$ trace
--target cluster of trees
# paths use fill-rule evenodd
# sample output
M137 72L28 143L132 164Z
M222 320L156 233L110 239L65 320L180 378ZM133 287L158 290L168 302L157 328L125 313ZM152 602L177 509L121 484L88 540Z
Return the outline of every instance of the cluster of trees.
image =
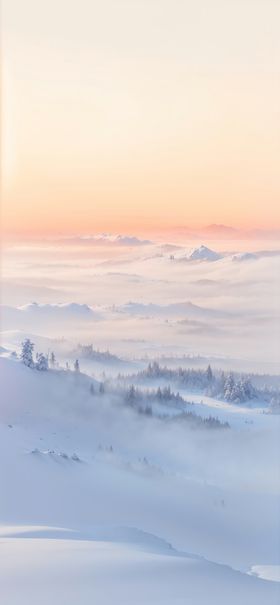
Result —
M170 390L170 387L144 392L132 385L127 390L124 397L125 403L135 409L138 413L153 416L153 411L152 404L156 402L181 405L185 406L187 402L181 397L179 393L175 394ZM220 422L218 418L211 416L204 418L198 415L193 412L184 410L180 413L173 416L170 416L163 413L160 416L157 414L160 419L167 421L186 421L194 428L229 428L229 424L226 422Z
M221 387L221 394L224 399L229 402L242 403L251 400L256 397L256 391L252 385L250 380L246 377L235 379L233 373L229 373L226 377L223 373L220 379Z
M146 395L144 401L144 394L132 384L124 394L124 400L125 404L133 408L140 413L144 413L147 415L152 415L152 408L150 404L146 399Z
M94 349L92 344L87 345L83 345L79 344L77 348L73 353L77 356L83 359L87 359L100 362L105 361L114 362L120 360L116 356L112 354L108 351L100 351Z
M138 373L138 378L143 379L162 379L176 382L182 386L185 386L196 389L206 389L213 380L213 373L210 364L206 370L196 369L185 369L181 367L177 369L170 369L159 365L158 362L154 361L148 365L146 369Z
M207 395L223 399L230 402L240 403L251 400L257 396L257 391L253 386L249 377L246 375L239 377L230 372L226 375L225 372L214 374L210 365L204 370L200 369L185 369L180 367L177 369L170 369L166 367L161 367L157 362L149 363L147 368L136 375L137 380L151 380L160 379L174 382L181 387L200 391Z
M280 393L276 394L270 399L270 411L275 414L280 414Z
M181 403L185 403L179 392L176 393L176 394L172 392L170 387L169 385L162 388L160 387L159 386L155 394L156 401L163 402Z
M201 416L189 411L184 411L184 412L172 418L177 422L184 420L188 422L195 428L213 428L217 429L224 428L230 428L229 422L222 422L217 418L210 415L207 417L201 417Z
M175 394L171 390L169 385L163 388L159 388L155 390L144 392L137 388L132 384L126 391L124 396L126 404L133 405L137 405L143 403L143 401L148 404L152 402L163 403L168 403L178 405L185 405L184 399L180 396L179 392Z
M105 386L103 382L100 382L98 387L98 391L100 395L103 395L105 392ZM89 390L91 395L95 395L96 393L95 388L93 383L91 383L90 386Z
M29 338L26 338L21 345L21 349L20 358L23 364L30 368L36 369L40 371L47 371L50 367L54 369L58 366L54 352L51 352L50 355L46 355L40 352L36 352L34 360L33 353L34 355L34 345ZM76 358L74 365L74 370L79 373L80 370L79 362Z
M265 388L257 389L253 386L249 375L236 375L232 373L217 372L214 374L210 365L205 369L185 369L181 367L174 369L160 366L155 360L147 366L147 368L130 377L137 381L152 380L162 380L172 382L181 387L201 392L207 395L235 403L242 403L260 397L270 402L274 409L278 411L280 404L279 390ZM185 403L179 393L172 392L169 386L160 387L156 390L144 393L132 384L125 393L124 398L128 405L134 406L148 414L152 413L151 402L179 404ZM22 362L28 367L42 371L46 371L50 368L57 368L58 364L54 352L47 355L40 352L36 354L34 360L34 345L28 337L22 344L20 357ZM88 355L95 354L91 344L83 347ZM73 366L75 372L80 373L80 360L76 359ZM105 386L103 382L99 385L99 393L104 394ZM90 387L91 394L95 394L93 383ZM68 363L66 369L70 369Z
M270 407L270 410L274 413L280 413L280 390L278 386L268 385L269 384L265 384L261 386L259 386L257 391L260 398L269 403Z
M170 404L174 406L185 407L186 402L179 393L172 392L170 386L159 387L155 390L143 391L131 384L126 390L121 393L124 403L134 409L139 413L151 416L153 415L152 403ZM27 367L43 371L47 371L51 365L54 369L57 365L54 353L47 356L42 353L37 353L34 360L34 345L28 337L22 344L20 359ZM211 417L203 418L192 412L184 410L172 418L177 421L186 420L196 427L224 428L229 426L228 423L222 423L216 418ZM237 396L241 397L238 389L242 387L243 396L247 397L250 390L250 385L246 380L241 383L235 381L231 373L224 381L224 388L225 396L230 400L236 400ZM161 377L175 373L182 375L179 370L170 370L162 369L156 364L150 364L145 375L150 374L154 376L157 371ZM214 381L214 379L210 365L205 374L208 384ZM99 394L105 393L105 384L101 382L98 388ZM74 364L74 370L79 373L80 370L78 358ZM95 395L95 388L92 382L89 387L91 395ZM163 413L159 416L163 420L171 419ZM189 371L182 370L185 379L186 373ZM203 371L198 371L200 377Z
M28 337L22 344L20 357L23 364L30 368L35 368L41 371L47 371L49 366L48 357L41 353L37 353L34 361L33 357L34 345Z

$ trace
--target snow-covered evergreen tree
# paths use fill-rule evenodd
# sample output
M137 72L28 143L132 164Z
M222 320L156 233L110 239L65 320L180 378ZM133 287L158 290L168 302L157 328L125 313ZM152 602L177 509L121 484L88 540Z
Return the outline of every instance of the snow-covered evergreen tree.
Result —
M224 384L224 397L227 401L232 402L239 403L251 400L255 397L255 391L248 377L243 377L236 381L232 373L230 373L227 377Z
M242 400L244 401L252 399L255 397L255 390L249 378L244 378L240 381L240 385L242 392Z
M158 387L156 394L156 398L159 400L163 399L162 398L162 392L160 387Z
M209 364L206 371L207 379L209 383L211 383L213 379L213 374L210 364Z
M51 352L50 359L50 364L52 368L55 368L56 364L56 358L54 352Z
M164 387L162 394L163 399L168 400L172 399L171 398L171 391L170 386L166 386L168 387Z
M48 360L46 356L44 354L40 353L39 353L37 357L36 366L35 366L37 370L42 371L47 371L48 369Z
M136 398L136 390L133 384L129 388L126 399L128 403L133 404L135 402Z
M26 338L23 342L22 345L21 354L20 356L21 360L26 366L31 368L34 367L33 355L34 345L30 340L30 339Z
M234 378L232 372L230 372L225 381L224 388L224 396L227 401L234 401L235 397L235 383Z

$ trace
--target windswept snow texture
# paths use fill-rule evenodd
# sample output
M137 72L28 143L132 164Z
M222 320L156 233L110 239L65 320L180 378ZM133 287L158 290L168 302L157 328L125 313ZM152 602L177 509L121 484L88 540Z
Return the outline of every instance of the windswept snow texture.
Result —
M5 559L1 560L0 580L2 594L6 605L30 605L30 603L69 605L91 605L94 601L101 605L118 604L154 605L156 603L191 603L195 605L212 604L222 602L228 605L236 605L236 598L245 603L278 605L279 592L277 587L255 577L243 575L226 567L214 564L174 551L150 549L149 538L139 548L136 534L134 542L127 542L125 533L122 541L115 542L114 538L103 540L99 538L86 539L72 538L65 539L58 531L56 539L48 539L47 531L45 538L10 538L5 541L4 549Z
M211 241L193 249L193 241L175 240L153 242L136 237L103 235L10 245L5 249L1 317L0 377L1 381L0 427L0 594L3 605L86 605L177 604L204 605L277 605L280 601L280 515L280 457L279 292L280 254L276 244L251 240L215 240L213 235L228 228L211 226ZM22 342L30 339L22 358Z

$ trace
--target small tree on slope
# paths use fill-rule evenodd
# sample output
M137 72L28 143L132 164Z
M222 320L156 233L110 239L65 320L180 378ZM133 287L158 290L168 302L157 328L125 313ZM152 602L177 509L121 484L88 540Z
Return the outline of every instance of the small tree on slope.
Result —
M50 359L50 363L51 367L55 368L56 364L56 360L54 352L51 352Z
M41 353L40 352L37 358L36 366L35 366L37 370L42 371L47 371L48 369L48 360L46 356Z
M34 367L33 354L34 344L27 337L22 344L21 354L20 356L21 360L26 366L31 368Z
M210 364L209 364L207 368L206 372L208 383L211 383L213 379L213 374Z

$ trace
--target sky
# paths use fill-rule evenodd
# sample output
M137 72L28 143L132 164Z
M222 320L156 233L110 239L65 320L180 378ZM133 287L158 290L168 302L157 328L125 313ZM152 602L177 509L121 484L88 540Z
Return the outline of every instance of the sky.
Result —
M279 177L280 153L280 4L278 0L129 0L24 0L2 0L2 223L4 233L30 234L110 231L135 232L180 225L197 226L212 223L222 223L242 227L280 228Z

